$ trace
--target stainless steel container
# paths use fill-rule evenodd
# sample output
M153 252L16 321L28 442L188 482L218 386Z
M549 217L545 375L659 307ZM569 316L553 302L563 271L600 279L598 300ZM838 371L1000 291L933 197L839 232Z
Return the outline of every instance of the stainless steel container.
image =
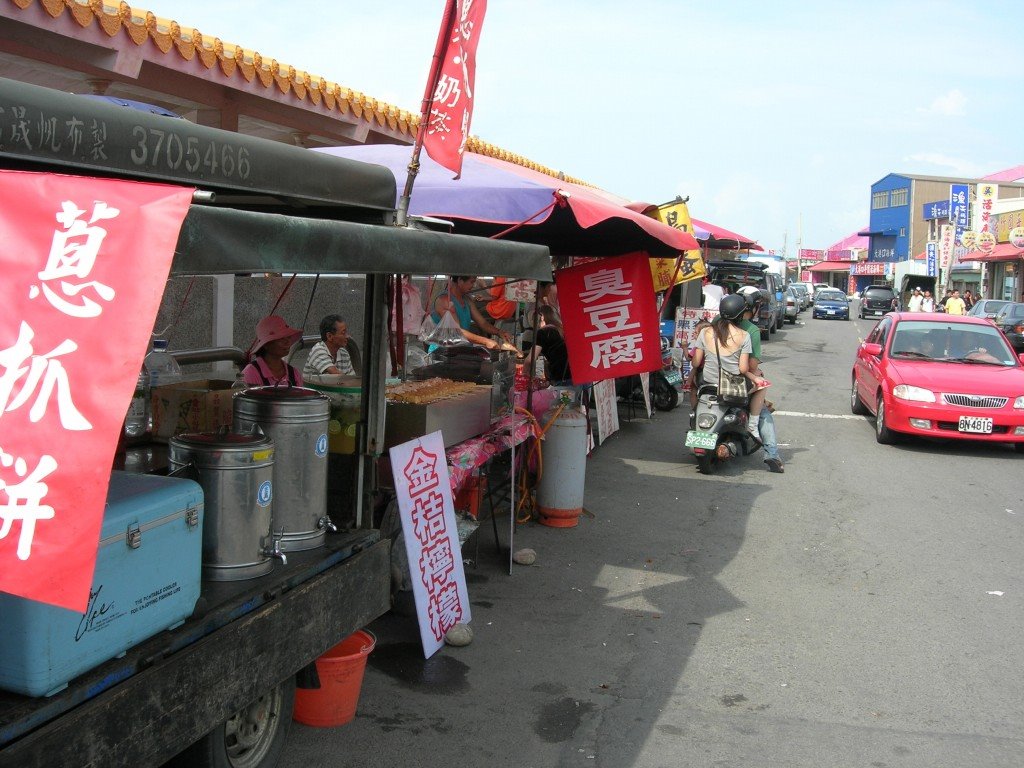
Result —
M311 549L324 545L326 528L333 526L327 515L328 437L330 402L328 397L312 389L297 387L262 387L243 390L235 395L233 402L234 431L244 433L257 424L274 442L276 451L273 473L275 494L273 531L281 537L281 547L285 552Z
M230 434L225 429L215 433L185 433L169 440L169 463L172 471L192 465L204 493L206 513L203 527L202 572L204 578L217 581L243 580L263 575L273 569L272 555L281 556L280 547L275 545L272 534L274 445L271 439L261 433L249 434Z

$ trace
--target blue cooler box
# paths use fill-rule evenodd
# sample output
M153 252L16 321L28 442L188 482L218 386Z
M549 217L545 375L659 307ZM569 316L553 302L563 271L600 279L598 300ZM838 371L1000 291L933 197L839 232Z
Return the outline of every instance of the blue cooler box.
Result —
M200 485L190 480L114 471L111 476L88 609L84 614L0 593L0 688L29 696L51 695L67 686L68 681L162 631L182 623L193 612L200 593L202 540L203 494Z

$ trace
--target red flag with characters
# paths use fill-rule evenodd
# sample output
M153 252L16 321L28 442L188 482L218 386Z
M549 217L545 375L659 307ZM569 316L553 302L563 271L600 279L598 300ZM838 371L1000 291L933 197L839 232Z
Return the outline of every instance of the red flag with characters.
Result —
M474 96L477 47L486 9L486 0L449 0L454 7L444 18L448 22L439 32L444 38L444 51L433 90L432 101L425 125L423 145L430 157L439 164L453 171L458 179L461 173L462 159L469 133Z
M112 461L161 299L177 240L193 190L153 184L0 170L0 304L5 308L0 324L0 591L79 611L85 610L89 595Z
M652 371L661 367L659 322L652 277L648 259L643 253L612 258L603 258L558 271L555 276L561 307L562 318L573 383L580 384Z

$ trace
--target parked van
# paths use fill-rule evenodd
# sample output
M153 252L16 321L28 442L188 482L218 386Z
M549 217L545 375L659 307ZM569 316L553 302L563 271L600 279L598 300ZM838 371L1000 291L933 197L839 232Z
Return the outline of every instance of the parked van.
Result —
M710 261L707 265L708 276L711 282L725 287L730 293L734 293L743 286L755 286L761 290L764 299L760 316L754 319L760 328L762 340L768 340L770 335L784 324L784 304L777 299L782 290L781 277L768 270L768 266L762 263L733 260L726 261Z

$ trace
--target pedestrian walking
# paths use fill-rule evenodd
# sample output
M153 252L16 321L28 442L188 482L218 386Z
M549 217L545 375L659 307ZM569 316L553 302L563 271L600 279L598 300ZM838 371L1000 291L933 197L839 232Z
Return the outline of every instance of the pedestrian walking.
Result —
M920 288L914 288L907 306L909 312L922 312L923 297Z
M974 305L975 305L976 301L972 292L970 289L967 289L962 297L964 302L966 311L968 314Z
M923 295L921 309L922 312L935 312L935 302L930 290L925 290Z
M945 311L950 314L955 315L962 315L966 314L965 305L964 301L960 296L958 290L953 290L952 295L945 300Z

